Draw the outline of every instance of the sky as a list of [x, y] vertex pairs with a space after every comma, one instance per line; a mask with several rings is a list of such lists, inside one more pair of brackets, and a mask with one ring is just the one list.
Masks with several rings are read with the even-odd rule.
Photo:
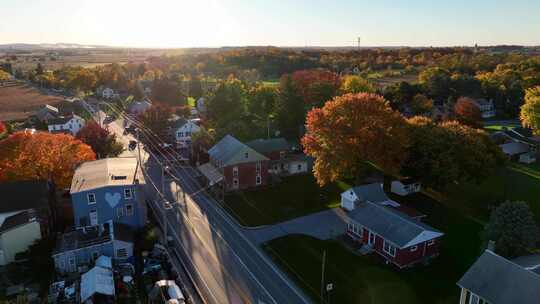
[[95, 0], [0, 0], [0, 44], [15, 43], [72, 43], [116, 46], [173, 48], [180, 47], [206, 47], [260, 45], [289, 46], [351, 46], [357, 44], [357, 37], [361, 37], [361, 46], [447, 46], [512, 44], [527, 45], [540, 45], [540, 0], [288, 0]]

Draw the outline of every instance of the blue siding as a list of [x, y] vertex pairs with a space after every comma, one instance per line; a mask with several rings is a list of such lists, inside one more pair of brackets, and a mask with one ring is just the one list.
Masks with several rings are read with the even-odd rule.
[[[72, 199], [75, 227], [82, 227], [81, 219], [85, 218], [89, 226], [90, 224], [90, 212], [97, 209], [97, 224], [102, 224], [112, 219], [115, 223], [122, 223], [127, 225], [136, 230], [142, 228], [146, 222], [146, 206], [140, 185], [133, 185], [129, 186], [110, 186], [76, 193], [72, 195]], [[96, 204], [88, 204], [88, 194], [95, 194]], [[126, 199], [124, 195], [124, 189], [131, 189], [132, 193], [132, 199]], [[132, 205], [133, 215], [127, 215], [127, 205]], [[111, 207], [111, 203], [117, 203]], [[109, 200], [107, 202], [106, 196]]]
[[[92, 253], [96, 252], [98, 257], [101, 255], [109, 256], [110, 257], [114, 257], [114, 251], [113, 242], [111, 241], [109, 242], [92, 246], [69, 251], [62, 252], [54, 255], [53, 256], [55, 267], [58, 271], [63, 273], [68, 272], [75, 272], [79, 266], [88, 265], [93, 261]], [[70, 263], [70, 258], [73, 257], [74, 263], [72, 266]]]

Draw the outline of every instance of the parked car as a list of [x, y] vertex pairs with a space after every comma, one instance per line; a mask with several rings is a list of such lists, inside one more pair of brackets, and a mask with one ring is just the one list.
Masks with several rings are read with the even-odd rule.
[[161, 262], [162, 261], [155, 259], [145, 259], [144, 264], [144, 266], [142, 274], [145, 275], [145, 274], [161, 270], [162, 267]]

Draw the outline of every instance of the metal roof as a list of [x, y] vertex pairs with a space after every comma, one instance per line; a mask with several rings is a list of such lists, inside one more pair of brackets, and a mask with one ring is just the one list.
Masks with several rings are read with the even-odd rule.
[[252, 162], [268, 160], [265, 156], [256, 151], [251, 148], [230, 135], [227, 135], [222, 139], [209, 150], [208, 153], [213, 160], [220, 162], [222, 166], [234, 165], [235, 164]]
[[219, 182], [223, 179], [223, 175], [210, 163], [206, 163], [204, 164], [199, 166], [198, 169], [205, 177], [210, 183], [210, 185], [213, 185]]
[[526, 269], [521, 266], [498, 255], [487, 249], [470, 268], [459, 281], [457, 285], [470, 291], [486, 300], [491, 304], [504, 304], [508, 303], [533, 304], [539, 303], [540, 295], [540, 275]]
[[7, 231], [17, 227], [20, 226], [37, 221], [37, 218], [35, 213], [33, 209], [31, 210], [27, 210], [8, 217], [3, 222], [0, 227], [0, 233], [3, 233]]
[[390, 207], [379, 204], [381, 203], [363, 202], [356, 205], [355, 209], [348, 213], [349, 217], [376, 234], [400, 248], [405, 248], [442, 236], [443, 233], [432, 227], [412, 218], [401, 212]]
[[[137, 165], [137, 159], [133, 157], [129, 157], [127, 158], [109, 158], [93, 161], [86, 162], [82, 164], [76, 169], [73, 177], [70, 191], [72, 194], [80, 192], [108, 186], [132, 185], [137, 183], [144, 183], [144, 178], [140, 169]], [[137, 168], [137, 173], [135, 172]]]
[[112, 270], [97, 266], [96, 266], [87, 272], [82, 275], [81, 278], [80, 292], [81, 294], [81, 303], [87, 300], [95, 294], [99, 294], [111, 296], [114, 296], [115, 294], [114, 280]]

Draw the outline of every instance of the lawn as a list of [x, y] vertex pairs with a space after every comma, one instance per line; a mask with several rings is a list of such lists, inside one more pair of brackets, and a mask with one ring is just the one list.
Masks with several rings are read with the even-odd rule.
[[332, 183], [322, 188], [320, 188], [311, 174], [286, 177], [277, 185], [255, 190], [235, 193], [228, 195], [225, 200], [225, 207], [242, 225], [251, 226], [256, 226], [272, 224], [326, 209], [335, 207], [340, 204], [340, 193], [349, 188], [349, 185], [343, 182]]
[[326, 249], [327, 257], [325, 283], [334, 283], [334, 289], [331, 294], [331, 303], [361, 303], [365, 304], [376, 303], [459, 303], [459, 289], [455, 284], [481, 252], [481, 225], [460, 213], [441, 204], [424, 195], [418, 195], [409, 199], [417, 209], [429, 215], [426, 222], [445, 232], [440, 255], [430, 265], [424, 266], [420, 265], [412, 269], [400, 270], [393, 266], [385, 265], [378, 256], [359, 256], [346, 249], [338, 240], [322, 241], [306, 236], [293, 235], [271, 241], [265, 247], [268, 253], [316, 302], [322, 302], [319, 297], [321, 277], [322, 252]]
[[489, 217], [490, 211], [493, 207], [506, 200], [520, 200], [528, 202], [530, 207], [534, 214], [537, 221], [540, 221], [540, 164], [537, 163], [528, 165], [515, 162], [510, 162], [506, 167], [498, 169], [497, 172], [478, 185], [472, 182], [456, 186], [450, 188], [443, 201], [476, 218], [481, 221], [487, 221]]

